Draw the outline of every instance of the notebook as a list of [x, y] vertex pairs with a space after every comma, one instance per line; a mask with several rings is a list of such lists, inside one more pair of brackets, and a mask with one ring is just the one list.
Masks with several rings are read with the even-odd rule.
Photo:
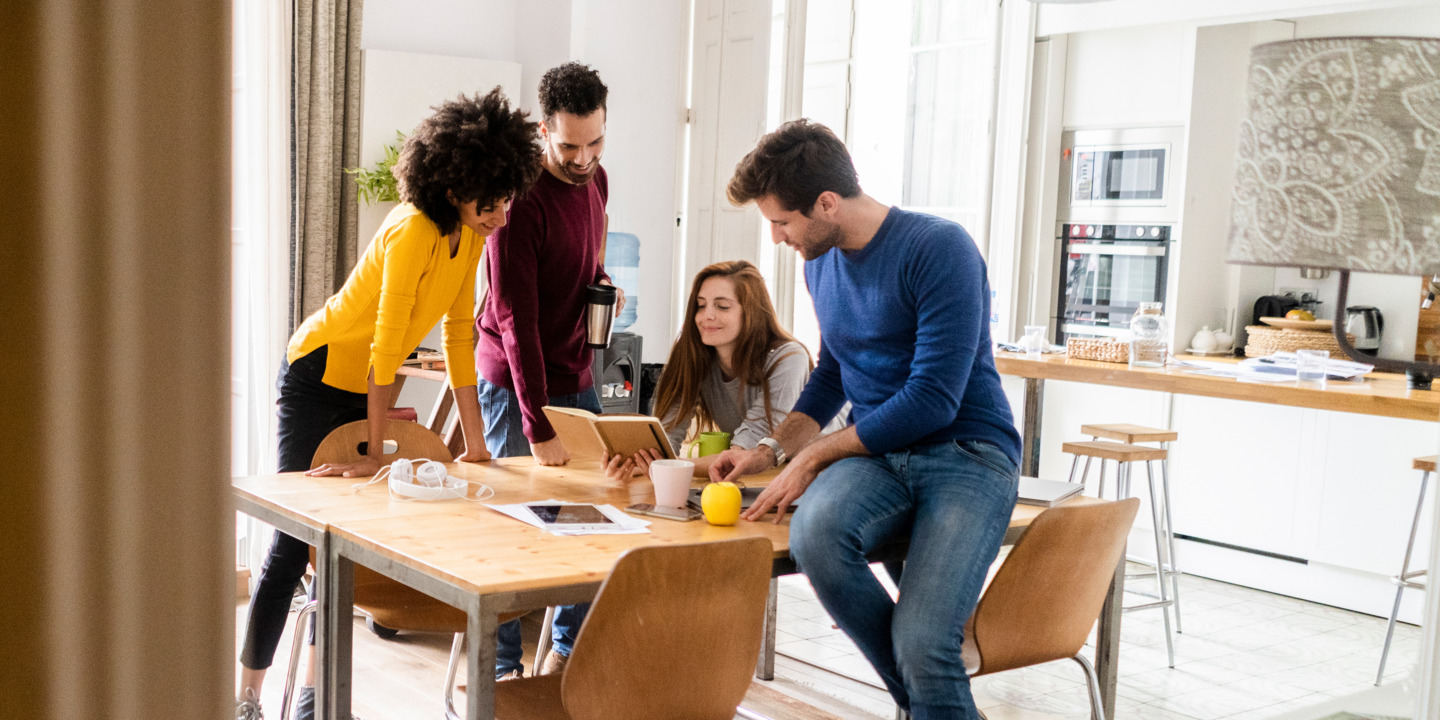
[[642, 449], [658, 450], [664, 458], [672, 459], [676, 457], [663, 427], [657, 418], [637, 415], [596, 415], [582, 409], [546, 406], [542, 409], [572, 457], [587, 457], [601, 455], [608, 457], [619, 454], [629, 458]]
[[1052, 507], [1081, 493], [1084, 488], [1083, 484], [1021, 476], [1019, 480], [1019, 492], [1017, 503], [1045, 507]]

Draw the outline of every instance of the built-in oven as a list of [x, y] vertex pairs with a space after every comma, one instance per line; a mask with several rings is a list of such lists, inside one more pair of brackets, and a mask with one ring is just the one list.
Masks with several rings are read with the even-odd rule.
[[1074, 222], [1121, 223], [1146, 222], [1174, 223], [1179, 220], [1180, 203], [1176, 185], [1177, 163], [1184, 140], [1183, 128], [1162, 127], [1067, 131], [1062, 137], [1060, 220]]
[[1060, 227], [1061, 284], [1057, 309], [1055, 341], [1062, 344], [1069, 335], [1119, 337], [1127, 332], [1130, 320], [1142, 302], [1165, 302], [1171, 244], [1175, 228], [1172, 224], [1118, 224], [1063, 223]]

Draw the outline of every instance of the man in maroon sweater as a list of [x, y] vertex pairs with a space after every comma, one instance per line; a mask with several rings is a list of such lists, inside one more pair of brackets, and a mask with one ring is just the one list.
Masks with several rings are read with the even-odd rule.
[[[583, 408], [598, 414], [601, 410], [591, 374], [592, 351], [585, 346], [585, 287], [591, 283], [612, 284], [602, 265], [607, 223], [608, 180], [599, 163], [604, 147], [607, 88], [593, 69], [573, 62], [551, 69], [542, 78], [539, 88], [544, 173], [527, 194], [514, 200], [506, 223], [492, 238], [486, 248], [490, 290], [477, 326], [478, 389], [488, 449], [494, 458], [533, 455], [541, 465], [564, 465], [571, 457], [541, 410], [546, 405]], [[560, 608], [554, 621], [553, 648], [545, 663], [545, 672], [560, 670], [569, 654], [589, 604]], [[496, 678], [518, 677], [522, 671], [519, 620], [500, 626]], [[616, 313], [624, 306], [623, 292], [619, 292]]]

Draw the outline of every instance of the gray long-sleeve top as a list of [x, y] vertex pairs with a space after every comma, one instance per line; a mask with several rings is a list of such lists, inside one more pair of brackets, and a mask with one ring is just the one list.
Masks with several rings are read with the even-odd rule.
[[[807, 382], [810, 373], [808, 352], [798, 342], [787, 342], [771, 351], [766, 363], [766, 373], [769, 378], [771, 411], [769, 422], [765, 421], [765, 407], [763, 390], [760, 386], [744, 387], [742, 398], [740, 379], [724, 380], [718, 362], [712, 364], [711, 371], [700, 387], [700, 392], [712, 413], [718, 429], [731, 434], [731, 446], [753, 450], [759, 440], [772, 434], [789, 413]], [[670, 444], [678, 451], [687, 433], [694, 411], [691, 407], [669, 433]], [[672, 427], [676, 412], [661, 420], [667, 427]]]

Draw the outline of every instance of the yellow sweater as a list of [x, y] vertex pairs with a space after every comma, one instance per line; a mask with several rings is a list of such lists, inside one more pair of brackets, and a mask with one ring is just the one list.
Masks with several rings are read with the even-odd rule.
[[476, 373], [473, 358], [474, 295], [476, 271], [485, 240], [463, 225], [457, 255], [451, 259], [448, 239], [441, 235], [438, 226], [412, 204], [401, 204], [390, 212], [344, 286], [298, 328], [288, 344], [287, 357], [292, 362], [322, 346], [329, 345], [324, 384], [360, 394], [368, 391], [367, 377], [373, 367], [377, 385], [393, 384], [396, 370], [443, 315], [442, 341], [450, 387], [457, 388], [476, 385]]

